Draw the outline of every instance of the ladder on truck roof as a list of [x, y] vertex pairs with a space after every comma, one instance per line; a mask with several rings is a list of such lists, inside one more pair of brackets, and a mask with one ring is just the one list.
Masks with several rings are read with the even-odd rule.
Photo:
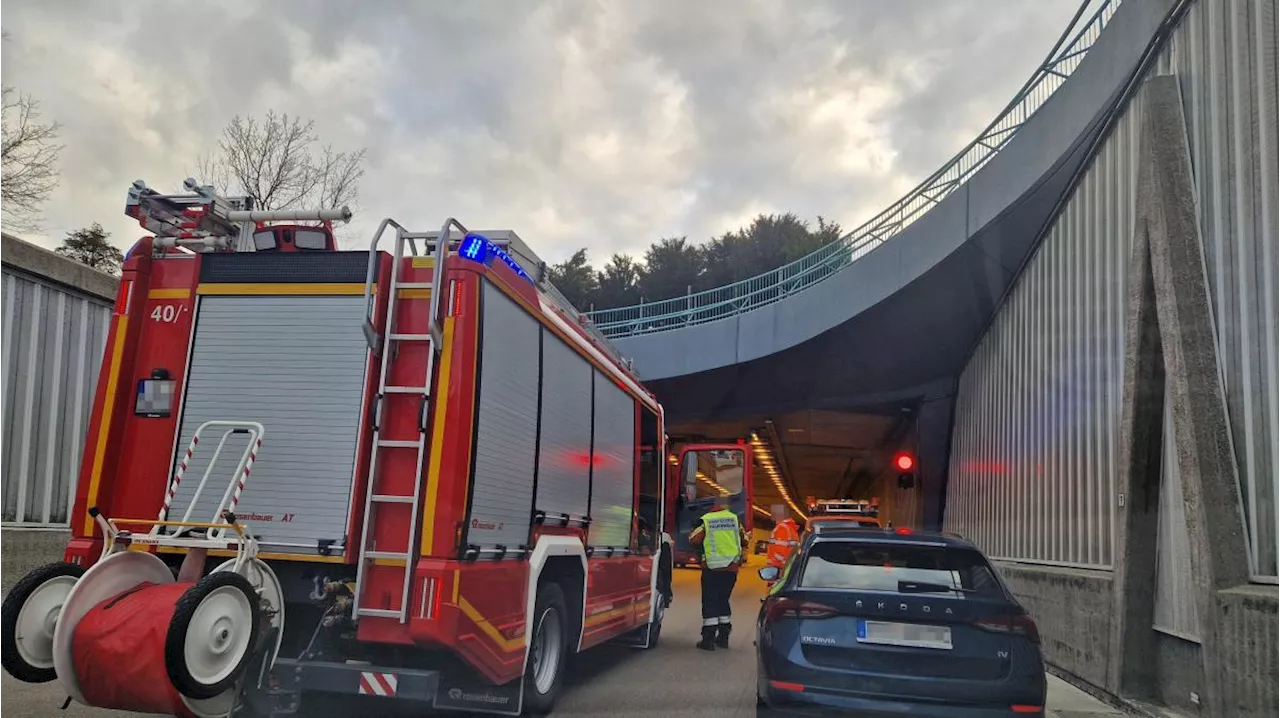
[[155, 235], [155, 245], [161, 247], [181, 247], [196, 251], [215, 251], [220, 250], [253, 251], [252, 236], [257, 222], [300, 221], [350, 221], [352, 214], [350, 208], [263, 210], [253, 209], [253, 197], [223, 197], [217, 194], [213, 186], [203, 185], [193, 178], [187, 178], [183, 186], [190, 194], [164, 195], [151, 188], [142, 180], [136, 180], [130, 188], [126, 199], [125, 214], [137, 220], [142, 227]]
[[[447, 220], [439, 232], [410, 232], [389, 218], [382, 221], [375, 233], [370, 247], [365, 289], [366, 314], [363, 330], [371, 350], [380, 355], [380, 367], [372, 434], [372, 448], [366, 486], [363, 523], [360, 540], [353, 614], [355, 618], [366, 617], [396, 618], [403, 624], [407, 621], [421, 498], [423, 464], [427, 451], [429, 405], [436, 360], [440, 347], [441, 334], [439, 313], [445, 262], [453, 245], [461, 243], [469, 231], [453, 217]], [[405, 562], [399, 609], [368, 608], [362, 605], [370, 565], [380, 559]], [[422, 402], [418, 417], [418, 436], [412, 440], [388, 440], [382, 438], [384, 400], [390, 394], [418, 394]], [[379, 453], [383, 450], [414, 450], [416, 455], [412, 494], [378, 493]], [[388, 504], [410, 504], [410, 518], [404, 551], [379, 551], [373, 544], [372, 532], [379, 508]], [[397, 342], [423, 342], [428, 346], [425, 373], [419, 385], [392, 385], [387, 382], [392, 366], [392, 344]], [[385, 325], [385, 335], [380, 337], [373, 323], [373, 291], [377, 270], [379, 241], [388, 226], [395, 229]], [[429, 289], [428, 334], [398, 333], [396, 322], [399, 301], [423, 301], [409, 297], [397, 300], [400, 289]], [[403, 282], [401, 276], [406, 244], [416, 257], [418, 240], [424, 241], [423, 249], [433, 255], [432, 280], [428, 283]]]

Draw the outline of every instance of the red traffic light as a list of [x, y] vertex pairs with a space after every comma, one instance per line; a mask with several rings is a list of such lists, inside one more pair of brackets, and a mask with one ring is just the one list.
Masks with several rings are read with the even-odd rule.
[[901, 471], [909, 471], [914, 468], [915, 464], [914, 457], [907, 453], [903, 452], [896, 455], [894, 462], [895, 466]]

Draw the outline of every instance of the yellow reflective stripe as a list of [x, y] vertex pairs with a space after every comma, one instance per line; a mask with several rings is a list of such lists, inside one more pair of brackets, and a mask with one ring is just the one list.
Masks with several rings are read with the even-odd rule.
[[434, 544], [434, 527], [436, 519], [436, 508], [439, 488], [443, 450], [443, 437], [445, 426], [452, 359], [452, 347], [456, 321], [454, 317], [447, 317], [443, 324], [438, 380], [435, 386], [441, 398], [434, 408], [430, 453], [428, 460], [428, 475], [422, 522], [421, 555], [426, 556], [432, 555]]
[[[86, 508], [96, 507], [109, 431], [111, 427], [114, 410], [117, 399], [116, 394], [129, 315], [122, 314], [117, 319], [115, 329], [112, 335], [114, 342], [108, 369], [103, 409], [100, 419], [99, 430], [94, 450], [94, 455], [86, 498]], [[86, 514], [84, 526], [84, 535], [92, 537], [96, 523], [94, 518]]]
[[149, 290], [148, 295], [148, 299], [185, 299], [190, 297], [192, 291], [188, 288], [159, 288]]
[[197, 294], [204, 295], [362, 295], [366, 286], [362, 283], [218, 283], [216, 284], [200, 284], [197, 289]]
[[[272, 552], [258, 552], [257, 558], [264, 560], [312, 563], [326, 563], [333, 564], [344, 563], [345, 559], [343, 555], [324, 556], [313, 554], [295, 554]], [[157, 546], [155, 552], [170, 554], [187, 554], [190, 549], [183, 547], [175, 547]], [[219, 557], [234, 557], [237, 553], [231, 550], [217, 549], [209, 549], [207, 555]]]
[[498, 644], [504, 652], [511, 652], [524, 646], [524, 635], [508, 639], [473, 607], [466, 598], [461, 598], [457, 604], [462, 612], [490, 638]]

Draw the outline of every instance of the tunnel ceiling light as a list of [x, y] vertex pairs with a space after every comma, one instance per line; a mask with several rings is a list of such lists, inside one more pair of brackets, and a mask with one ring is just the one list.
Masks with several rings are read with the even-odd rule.
[[731, 492], [726, 488], [708, 477], [702, 472], [698, 471], [696, 474], [697, 478], [713, 488], [715, 490], [719, 492], [721, 496], [728, 496]]
[[777, 490], [779, 495], [795, 514], [806, 520], [808, 516], [796, 503], [785, 485], [781, 473], [778, 469], [771, 452], [771, 447], [762, 442], [758, 434], [754, 432], [751, 435], [751, 444], [756, 448], [759, 463], [766, 473]]

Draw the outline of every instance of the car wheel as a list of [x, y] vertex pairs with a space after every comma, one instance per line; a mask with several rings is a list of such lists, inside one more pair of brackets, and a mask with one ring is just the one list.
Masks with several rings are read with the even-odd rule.
[[552, 710], [563, 682], [568, 644], [566, 640], [568, 617], [563, 591], [557, 583], [544, 583], [538, 589], [533, 617], [533, 630], [530, 641], [524, 688], [524, 706], [529, 713], [536, 715], [544, 715]]

